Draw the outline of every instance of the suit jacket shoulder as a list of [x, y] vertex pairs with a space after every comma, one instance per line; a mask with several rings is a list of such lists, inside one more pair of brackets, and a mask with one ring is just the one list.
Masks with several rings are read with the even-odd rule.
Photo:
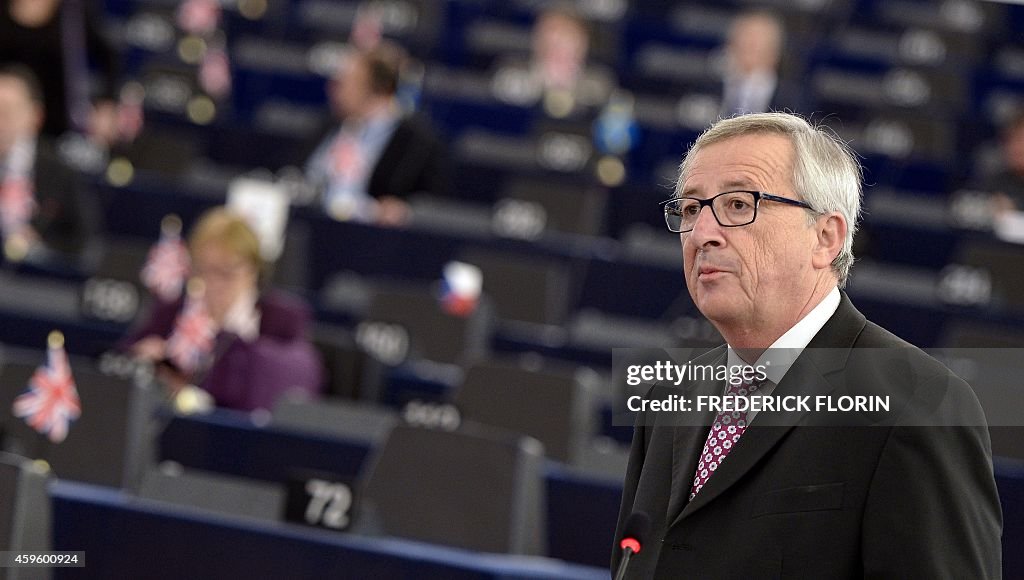
[[395, 128], [390, 140], [383, 150], [370, 178], [368, 193], [374, 197], [391, 196], [403, 198], [415, 193], [425, 192], [435, 195], [446, 195], [449, 191], [449, 162], [446, 149], [429, 122], [420, 115], [411, 115], [403, 118]]

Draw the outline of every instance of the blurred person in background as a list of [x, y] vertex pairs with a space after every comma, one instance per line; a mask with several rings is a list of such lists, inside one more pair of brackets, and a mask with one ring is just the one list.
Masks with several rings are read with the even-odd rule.
[[311, 309], [298, 298], [274, 290], [260, 291], [260, 280], [264, 267], [257, 235], [245, 220], [224, 208], [214, 208], [203, 215], [193, 229], [189, 242], [194, 277], [189, 283], [189, 292], [173, 302], [157, 302], [145, 321], [124, 340], [121, 346], [140, 359], [155, 363], [157, 372], [173, 397], [190, 385], [198, 386], [211, 395], [216, 406], [242, 410], [270, 409], [284, 393], [295, 391], [314, 396], [320, 391], [323, 375], [320, 359], [308, 338], [311, 320]]
[[445, 149], [427, 121], [421, 117], [408, 114], [400, 106], [396, 96], [407, 55], [402, 48], [384, 40], [372, 49], [352, 53], [342, 62], [328, 88], [330, 102], [335, 119], [307, 160], [306, 178], [320, 192], [325, 210], [339, 220], [353, 219], [392, 226], [407, 223], [410, 213], [406, 198], [413, 193], [444, 195], [448, 192], [448, 161]]
[[[33, 70], [40, 81], [45, 99], [45, 120], [41, 132], [50, 137], [58, 137], [70, 129], [89, 134], [97, 142], [106, 146], [114, 142], [118, 137], [116, 81], [119, 69], [119, 58], [112, 46], [102, 35], [96, 22], [81, 0], [0, 0], [0, 64], [20, 63]], [[90, 63], [98, 69], [100, 91], [94, 101], [90, 92]]]
[[785, 30], [781, 18], [765, 10], [754, 10], [740, 13], [731, 24], [724, 49], [725, 65], [722, 82], [722, 101], [720, 113], [724, 118], [738, 114], [756, 113], [787, 109], [794, 112], [800, 112], [799, 89], [786, 84], [780, 73], [781, 58], [785, 40]]
[[1001, 141], [1002, 165], [1000, 170], [987, 180], [982, 189], [991, 193], [993, 209], [997, 214], [1009, 211], [1024, 211], [1024, 109], [1014, 115], [1003, 131]]
[[9, 260], [24, 260], [39, 264], [74, 262], [91, 244], [99, 217], [95, 201], [81, 186], [75, 174], [58, 157], [49, 142], [39, 134], [45, 118], [41, 88], [33, 72], [22, 65], [0, 66], [0, 229], [3, 235], [5, 255]]
[[495, 93], [500, 100], [519, 106], [530, 106], [541, 101], [545, 112], [554, 118], [563, 118], [599, 109], [605, 105], [616, 86], [614, 75], [609, 69], [591, 62], [591, 32], [587, 22], [575, 9], [571, 3], [554, 3], [538, 13], [531, 32], [531, 52], [529, 61], [521, 62], [514, 59], [506, 59], [498, 64], [493, 81]]

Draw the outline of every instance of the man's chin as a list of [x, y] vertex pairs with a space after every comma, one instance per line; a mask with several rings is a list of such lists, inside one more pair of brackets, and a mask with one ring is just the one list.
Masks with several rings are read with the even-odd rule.
[[730, 301], [724, 296], [714, 295], [718, 293], [707, 293], [708, 295], [701, 295], [695, 303], [701, 313], [711, 322], [716, 325], [736, 317], [738, 311], [736, 304]]

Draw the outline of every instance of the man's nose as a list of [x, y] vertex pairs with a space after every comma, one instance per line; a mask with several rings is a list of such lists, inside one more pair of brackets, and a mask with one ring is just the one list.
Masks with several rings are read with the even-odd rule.
[[693, 228], [689, 234], [692, 242], [700, 247], [710, 244], [718, 246], [721, 242], [721, 227], [713, 213], [711, 206], [701, 207]]

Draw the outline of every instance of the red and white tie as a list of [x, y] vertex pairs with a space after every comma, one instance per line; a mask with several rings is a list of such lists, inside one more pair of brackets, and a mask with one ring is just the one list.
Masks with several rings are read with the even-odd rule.
[[330, 151], [331, 161], [330, 169], [334, 175], [334, 179], [343, 183], [347, 186], [354, 184], [363, 170], [364, 161], [359, 141], [353, 136], [343, 132], [337, 138]]
[[36, 210], [36, 203], [31, 184], [28, 179], [21, 177], [7, 177], [0, 185], [0, 226], [5, 237], [20, 234], [29, 224]]
[[[747, 411], [721, 411], [717, 415], [706, 440], [698, 465], [689, 497], [691, 501], [708, 481], [734, 447], [747, 428]], [[730, 385], [725, 396], [744, 397], [754, 394], [764, 383], [741, 383], [736, 385]]]

